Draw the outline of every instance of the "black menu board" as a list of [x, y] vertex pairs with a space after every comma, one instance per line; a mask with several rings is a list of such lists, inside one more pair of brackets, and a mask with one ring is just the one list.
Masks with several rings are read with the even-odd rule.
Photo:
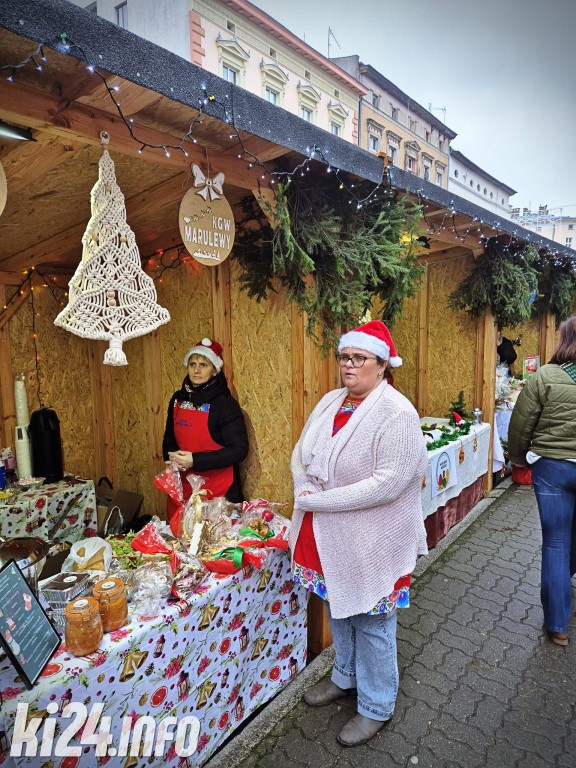
[[31, 689], [50, 660], [61, 641], [59, 636], [32, 591], [15, 562], [11, 559], [0, 571], [0, 644], [4, 649], [26, 686]]

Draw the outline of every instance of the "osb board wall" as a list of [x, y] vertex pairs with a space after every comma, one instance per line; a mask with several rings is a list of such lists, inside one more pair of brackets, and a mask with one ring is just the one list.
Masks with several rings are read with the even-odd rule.
[[471, 409], [475, 407], [473, 400], [474, 390], [477, 346], [476, 341], [476, 324], [463, 312], [454, 312], [448, 305], [447, 300], [449, 295], [469, 272], [472, 264], [471, 258], [457, 259], [430, 265], [428, 269], [429, 298], [428, 369], [428, 391], [429, 417], [442, 417], [447, 413], [450, 402], [457, 398], [459, 391], [463, 390], [466, 405]]
[[[48, 288], [38, 286], [34, 287], [35, 322], [41, 384], [41, 398], [44, 405], [53, 407], [59, 419], [65, 471], [85, 477], [91, 475], [90, 469], [95, 465], [94, 447], [91, 435], [92, 416], [91, 390], [89, 382], [89, 342], [54, 326], [53, 321], [61, 308]], [[30, 298], [20, 308], [9, 323], [13, 376], [24, 373], [30, 414], [40, 407], [37, 395], [35, 356], [32, 334], [32, 311]]]
[[[517, 326], [513, 328], [502, 328], [502, 335], [508, 339], [513, 340], [522, 334], [522, 341], [520, 346], [515, 347], [517, 358], [511, 369], [512, 374], [517, 377], [522, 377], [523, 367], [523, 356], [540, 355], [540, 325], [539, 320], [531, 320], [526, 323]], [[541, 365], [548, 361], [540, 360]]]
[[[402, 315], [396, 322], [391, 330], [391, 334], [398, 354], [402, 359], [402, 366], [392, 369], [394, 385], [412, 404], [416, 405], [416, 392], [418, 368], [417, 352], [418, 348], [418, 296], [407, 299], [404, 303]], [[379, 317], [377, 305], [372, 309], [372, 318], [375, 319]]]
[[290, 460], [292, 449], [292, 382], [290, 305], [282, 295], [273, 294], [271, 299], [259, 304], [239, 288], [238, 278], [240, 270], [236, 262], [231, 261], [231, 294], [232, 348], [235, 386], [239, 402], [244, 412], [250, 440], [250, 453], [242, 468], [244, 493], [246, 498], [262, 497], [271, 501], [292, 502], [292, 484], [290, 470]]

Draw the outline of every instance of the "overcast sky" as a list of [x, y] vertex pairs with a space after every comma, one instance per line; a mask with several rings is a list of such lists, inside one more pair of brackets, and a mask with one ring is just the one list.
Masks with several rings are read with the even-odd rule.
[[[564, 207], [564, 215], [576, 215], [576, 0], [336, 0], [250, 0], [325, 56], [330, 26], [341, 48], [331, 41], [330, 57], [357, 54], [364, 63], [370, 64], [423, 106], [446, 107], [446, 125], [458, 134], [451, 145], [494, 177], [518, 191], [511, 199], [513, 206], [548, 204], [549, 208]], [[432, 110], [443, 121], [443, 111]]]

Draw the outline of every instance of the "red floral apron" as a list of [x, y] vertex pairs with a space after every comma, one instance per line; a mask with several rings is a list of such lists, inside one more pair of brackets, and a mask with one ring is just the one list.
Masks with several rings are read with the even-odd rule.
[[[189, 407], [177, 401], [174, 406], [174, 433], [179, 449], [193, 453], [214, 451], [223, 447], [213, 440], [208, 429], [209, 404], [205, 404], [198, 409]], [[206, 481], [202, 488], [209, 490], [208, 499], [224, 496], [232, 484], [233, 480], [233, 466], [198, 472]], [[181, 473], [184, 499], [190, 498], [192, 491], [190, 484], [186, 479], [187, 475], [196, 473], [194, 468]], [[167, 512], [169, 521], [177, 509], [177, 505], [168, 497]]]

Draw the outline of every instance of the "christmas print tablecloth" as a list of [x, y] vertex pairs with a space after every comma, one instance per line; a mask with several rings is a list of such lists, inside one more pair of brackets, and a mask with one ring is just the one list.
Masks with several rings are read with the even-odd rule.
[[[102, 716], [111, 716], [114, 749], [119, 745], [123, 718], [130, 717], [134, 723], [143, 715], [153, 716], [157, 724], [169, 714], [179, 719], [194, 715], [201, 721], [197, 751], [189, 758], [178, 758], [173, 744], [168, 743], [164, 757], [151, 756], [138, 760], [119, 756], [96, 758], [93, 746], [84, 746], [79, 765], [83, 768], [146, 766], [173, 768], [202, 765], [214, 751], [249, 714], [270, 699], [304, 667], [307, 652], [306, 607], [307, 594], [295, 588], [291, 576], [289, 555], [273, 549], [262, 571], [253, 569], [230, 576], [211, 574], [190, 601], [166, 605], [159, 618], [143, 623], [132, 618], [127, 626], [105, 636], [99, 650], [87, 657], [74, 658], [61, 645], [34, 690], [26, 691], [7, 662], [0, 664], [0, 692], [3, 700], [2, 715], [8, 748], [0, 758], [1, 767], [60, 768], [62, 757], [10, 757], [9, 752], [18, 701], [25, 702], [41, 717], [46, 717], [48, 704], [56, 702], [60, 713], [67, 702], [84, 703], [89, 711], [94, 703], [104, 704]], [[72, 721], [61, 719], [55, 729], [60, 733]], [[63, 765], [68, 768], [76, 764], [72, 761]]]
[[[461, 437], [447, 446], [428, 451], [428, 463], [425, 482], [422, 489], [422, 503], [424, 519], [461, 493], [463, 489], [474, 483], [477, 478], [485, 474], [488, 470], [488, 456], [491, 431], [490, 424], [483, 423], [478, 425], [472, 425], [469, 434]], [[443, 490], [433, 497], [432, 491], [435, 480], [432, 476], [433, 457], [448, 450], [453, 458], [457, 479], [456, 484]], [[422, 423], [447, 423], [447, 420], [430, 418], [421, 420]]]
[[61, 543], [71, 544], [84, 538], [96, 535], [97, 523], [97, 510], [94, 481], [72, 479], [45, 485], [36, 490], [20, 492], [0, 503], [0, 535], [5, 538], [24, 536], [46, 537], [58, 518], [73, 498], [78, 498], [53, 537]]

